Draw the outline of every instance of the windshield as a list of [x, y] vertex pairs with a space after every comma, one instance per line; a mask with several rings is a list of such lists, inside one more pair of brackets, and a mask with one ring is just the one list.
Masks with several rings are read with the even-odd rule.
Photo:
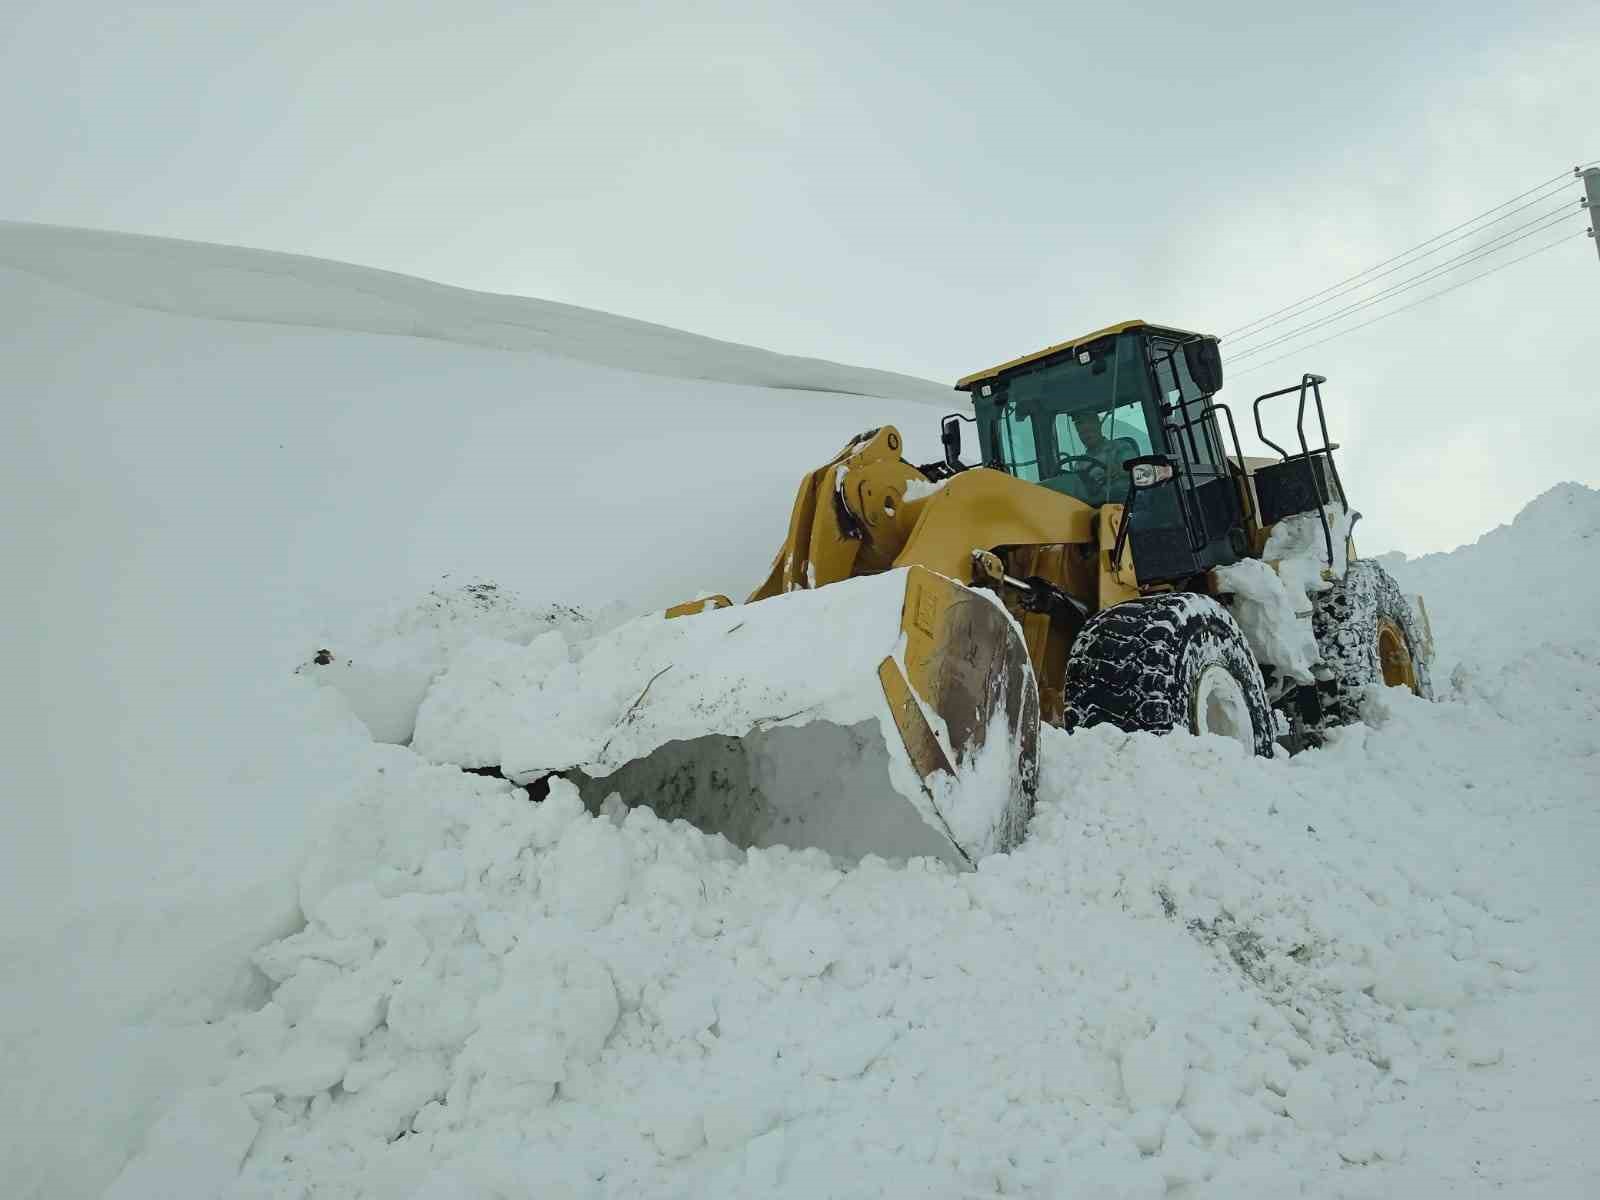
[[1043, 484], [1094, 505], [1126, 497], [1128, 482], [1122, 465], [1125, 460], [1152, 452], [1144, 406], [1146, 379], [1137, 334], [1130, 332], [1088, 347], [1088, 352], [1006, 380], [996, 396], [992, 430], [994, 456], [1002, 468], [1016, 477]]

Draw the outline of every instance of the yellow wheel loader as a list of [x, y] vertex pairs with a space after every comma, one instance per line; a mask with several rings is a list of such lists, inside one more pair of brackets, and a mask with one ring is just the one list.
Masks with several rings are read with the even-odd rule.
[[[814, 846], [839, 855], [934, 856], [961, 866], [1019, 842], [1033, 807], [1041, 720], [1069, 731], [1102, 723], [1159, 734], [1175, 730], [1234, 738], [1249, 754], [1272, 755], [1275, 741], [1312, 745], [1327, 726], [1356, 719], [1368, 683], [1402, 684], [1426, 696], [1431, 642], [1424, 612], [1374, 563], [1355, 560], [1349, 511], [1327, 432], [1319, 375], [1258, 397], [1252, 409], [1257, 431], [1278, 458], [1244, 458], [1231, 409], [1217, 400], [1223, 373], [1217, 338], [1131, 320], [962, 378], [973, 412], [943, 418], [943, 461], [913, 466], [894, 427], [866, 431], [800, 483], [786, 537], [767, 578], [741, 605], [719, 595], [626, 625], [583, 653], [570, 688], [524, 704], [499, 769], [517, 783], [570, 778], [591, 806], [643, 804], [749, 846]], [[1262, 407], [1296, 404], [1293, 440], [1281, 447], [1267, 436]], [[978, 465], [964, 464], [962, 428], [975, 426]]]

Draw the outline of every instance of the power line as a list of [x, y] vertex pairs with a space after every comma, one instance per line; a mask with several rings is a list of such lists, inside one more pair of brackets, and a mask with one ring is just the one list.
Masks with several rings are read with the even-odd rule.
[[1576, 235], [1569, 234], [1552, 240], [1531, 251], [1399, 307], [1337, 332], [1319, 340], [1296, 348], [1287, 353], [1259, 363], [1255, 363], [1233, 374], [1238, 375], [1247, 374], [1293, 357], [1301, 353], [1413, 308], [1528, 259], [1569, 241]]
[[[1337, 283], [1294, 302], [1224, 334], [1224, 339], [1239, 335], [1326, 295], [1437, 242], [1441, 239], [1477, 223], [1490, 215], [1538, 192], [1544, 192], [1557, 182], [1570, 181], [1571, 176], [1568, 171], [1564, 171], [1539, 184], [1420, 243]], [[1544, 198], [1542, 195], [1529, 203], [1535, 203]]]
[[1446, 261], [1336, 311], [1274, 336], [1269, 340], [1249, 347], [1229, 357], [1234, 361], [1247, 358], [1397, 295], [1470, 263], [1489, 256], [1561, 223], [1577, 212], [1564, 203], [1559, 210], [1551, 210], [1529, 222], [1498, 235], [1490, 242], [1459, 253]]
[[[1301, 307], [1278, 320], [1271, 320], [1248, 333], [1242, 335], [1238, 340], [1247, 340], [1268, 332], [1272, 327], [1305, 314], [1314, 309], [1333, 302], [1343, 296], [1353, 294], [1382, 278], [1412, 267], [1425, 258], [1453, 244], [1476, 236], [1487, 231], [1491, 226], [1533, 206], [1542, 203], [1561, 189], [1550, 190], [1502, 214], [1493, 221], [1449, 238], [1421, 254], [1415, 256], [1404, 262], [1399, 262], [1385, 270], [1378, 271], [1376, 267], [1362, 274], [1370, 274], [1369, 278], [1364, 279], [1347, 288], [1336, 284], [1334, 289], [1328, 289], [1333, 293], [1314, 303]], [[1507, 231], [1495, 235], [1494, 240], [1506, 234], [1527, 228], [1531, 225], [1560, 210], [1552, 209], [1531, 221]], [[1570, 186], [1570, 181], [1562, 186]], [[1393, 258], [1386, 262], [1395, 262]], [[1293, 310], [1297, 306], [1290, 306]], [[1566, 206], [1564, 202], [1561, 208]], [[1442, 233], [1439, 237], [1445, 237]], [[1370, 273], [1376, 270], [1376, 274]]]
[[[1553, 194], [1552, 185], [1568, 186], [1571, 177], [1564, 171], [1559, 174], [1416, 245], [1330, 286], [1294, 302], [1225, 334], [1224, 338], [1233, 337], [1291, 311], [1365, 277], [1382, 268], [1403, 259], [1451, 234], [1482, 221], [1485, 217], [1536, 193], [1543, 193], [1521, 207], [1525, 208], [1539, 202]], [[1512, 214], [1507, 213], [1488, 224], [1492, 224]]]
[[1299, 327], [1274, 335], [1270, 340], [1250, 346], [1231, 356], [1235, 359], [1245, 358], [1398, 294], [1487, 256], [1545, 230], [1554, 227], [1569, 215], [1575, 215], [1566, 203], [1529, 221], [1499, 234], [1488, 242], [1463, 250], [1445, 261], [1335, 311], [1317, 318]]

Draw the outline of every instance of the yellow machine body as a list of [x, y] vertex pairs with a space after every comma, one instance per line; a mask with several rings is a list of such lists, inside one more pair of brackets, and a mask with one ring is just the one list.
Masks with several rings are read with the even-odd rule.
[[[1182, 604], [1163, 592], [1223, 593], [1215, 570], [1172, 571], [1153, 541], [1144, 580], [1127, 510], [1104, 489], [1094, 504], [1015, 468], [963, 467], [947, 441], [947, 463], [918, 467], [905, 460], [899, 430], [886, 426], [861, 434], [800, 482], [782, 543], [765, 578], [739, 606], [722, 594], [671, 607], [663, 629], [634, 631], [644, 644], [676, 648], [638, 658], [639, 693], [621, 709], [606, 747], [625, 744], [637, 752], [575, 765], [595, 785], [585, 796], [594, 805], [615, 792], [751, 845], [801, 844], [837, 852], [930, 853], [965, 864], [1020, 841], [1033, 805], [1041, 722], [1064, 724], [1074, 643], [1092, 617], [1122, 603]], [[1130, 320], [961, 379], [984, 420], [1008, 384], [1068, 362], [1090, 371], [1107, 346], [1143, 336], [1144, 323]], [[1261, 461], [1217, 450], [1208, 486], [1237, 512], [1231, 560], [1226, 546], [1212, 562], [1262, 557], [1272, 531], [1256, 488]], [[818, 638], [845, 627], [872, 633], [846, 651], [832, 646], [827, 681], [784, 693], [758, 674], [775, 666], [792, 677]], [[1400, 634], [1390, 630], [1382, 645], [1384, 681], [1419, 686]], [[1152, 334], [1173, 348], [1204, 341], [1215, 362], [1190, 362], [1195, 380], [1214, 367], [1215, 380], [1202, 402], [1221, 384], [1215, 340], [1159, 326]], [[834, 754], [849, 768], [846, 787], [817, 786], [806, 765]], [[891, 789], [863, 785], [870, 744], [879, 738]], [[832, 722], [843, 737], [827, 749], [795, 731]], [[1173, 475], [1168, 457], [1126, 459], [1130, 500], [1139, 464]], [[1221, 444], [1212, 407], [1205, 408], [1211, 446]], [[872, 817], [885, 792], [898, 811]], [[784, 799], [771, 794], [798, 780], [801, 794]]]
[[[990, 736], [1005, 736], [1015, 758], [1013, 811], [1024, 813], [1032, 806], [1040, 719], [1059, 723], [1067, 651], [1086, 614], [1139, 594], [1136, 568], [1126, 547], [1115, 563], [1111, 552], [1122, 510], [1120, 505], [1095, 506], [996, 470], [974, 468], [935, 483], [903, 458], [900, 432], [885, 426], [860, 435], [799, 484], [785, 539], [766, 578], [746, 599], [747, 604], [798, 591], [846, 585], [853, 579], [908, 567], [901, 616], [902, 653], [859, 667], [876, 673], [906, 756], [931, 795], [983, 750]], [[732, 603], [726, 596], [676, 605], [667, 616], [685, 618]], [[1043, 590], [1071, 599], [1047, 610], [1028, 602]], [[964, 858], [972, 849], [951, 836]], [[1008, 841], [1021, 838], [1021, 826], [1008, 831]]]

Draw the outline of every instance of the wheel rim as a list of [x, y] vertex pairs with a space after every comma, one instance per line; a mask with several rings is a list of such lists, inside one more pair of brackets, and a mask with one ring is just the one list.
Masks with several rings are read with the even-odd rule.
[[1197, 734], [1211, 734], [1235, 740], [1253, 753], [1255, 746], [1254, 727], [1244, 690], [1230, 672], [1221, 664], [1211, 664], [1203, 670], [1195, 688], [1191, 716], [1191, 729]]
[[1405, 687], [1414, 693], [1419, 692], [1415, 666], [1409, 651], [1402, 631], [1391, 619], [1383, 618], [1377, 624], [1377, 653], [1383, 681], [1386, 687]]

